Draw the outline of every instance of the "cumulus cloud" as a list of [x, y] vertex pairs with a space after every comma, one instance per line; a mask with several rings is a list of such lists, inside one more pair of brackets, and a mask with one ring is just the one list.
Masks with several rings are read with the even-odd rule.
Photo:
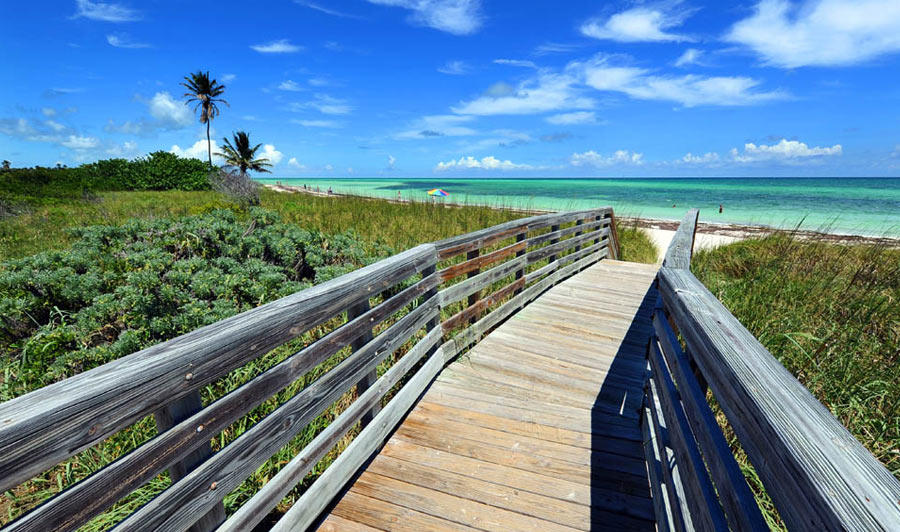
[[306, 166], [300, 163], [299, 162], [296, 157], [291, 157], [288, 162], [288, 166], [298, 169], [302, 169], [301, 170], [306, 168]]
[[726, 40], [742, 45], [757, 53], [766, 64], [788, 68], [807, 66], [840, 66], [861, 63], [883, 55], [900, 51], [900, 3], [895, 0], [807, 0], [796, 6], [788, 0], [762, 0], [757, 3], [753, 14], [735, 24], [726, 35]]
[[89, 0], [76, 0], [76, 12], [73, 18], [83, 17], [88, 19], [109, 22], [123, 22], [136, 21], [141, 19], [141, 14], [137, 11], [119, 4], [109, 3], [93, 2]]
[[[170, 152], [181, 157], [192, 158], [207, 161], [208, 159], [207, 139], [197, 140], [191, 147], [183, 149], [178, 145], [173, 145]], [[223, 158], [216, 154], [219, 150], [216, 140], [212, 139], [210, 143], [212, 150], [213, 163], [217, 165], [222, 165], [226, 163]]]
[[100, 145], [100, 141], [95, 137], [70, 135], [59, 143], [66, 148], [77, 150], [86, 150], [95, 148]]
[[303, 47], [290, 43], [288, 39], [281, 39], [262, 44], [251, 45], [250, 48], [261, 53], [295, 53], [303, 50]]
[[105, 128], [105, 131], [139, 135], [149, 135], [159, 130], [172, 130], [181, 129], [193, 124], [194, 117], [191, 109], [182, 102], [174, 99], [168, 92], [162, 90], [149, 99], [138, 98], [146, 106], [151, 119], [143, 118], [136, 121], [130, 121], [117, 125], [111, 121]]
[[151, 46], [146, 43], [137, 42], [131, 39], [131, 37], [126, 34], [111, 34], [106, 37], [108, 44], [114, 47], [128, 49], [135, 49], [148, 48]]
[[576, 112], [559, 114], [550, 116], [546, 118], [546, 122], [556, 125], [593, 124], [591, 123], [596, 123], [596, 117], [594, 111], [578, 111]]
[[787, 94], [781, 90], [767, 91], [759, 91], [760, 80], [742, 76], [711, 76], [689, 75], [680, 76], [656, 75], [643, 68], [611, 65], [606, 57], [600, 56], [580, 66], [583, 71], [585, 83], [598, 90], [623, 93], [635, 99], [646, 100], [672, 101], [688, 107], [708, 105], [727, 106], [753, 105], [788, 98]]
[[469, 73], [470, 69], [468, 65], [463, 61], [457, 60], [449, 61], [444, 65], [438, 68], [438, 72], [446, 74], [455, 75], [464, 75]]
[[665, 10], [661, 8], [637, 7], [613, 15], [607, 19], [595, 18], [587, 21], [579, 28], [582, 34], [591, 38], [624, 42], [668, 42], [691, 41], [690, 37], [666, 32], [665, 30], [681, 25], [689, 12], [682, 10]]
[[674, 66], [679, 67], [683, 67], [691, 65], [702, 65], [700, 57], [704, 54], [701, 50], [694, 48], [689, 48], [675, 61]]
[[509, 160], [500, 160], [493, 156], [487, 156], [479, 160], [472, 156], [468, 156], [446, 162], [439, 162], [434, 170], [437, 171], [444, 171], [458, 169], [500, 170], [504, 171], [520, 169], [533, 169], [533, 166], [525, 164], [518, 164], [514, 163]]
[[829, 147], [810, 147], [801, 141], [783, 139], [777, 143], [770, 145], [749, 143], [745, 143], [743, 153], [736, 148], [732, 148], [729, 153], [733, 161], [745, 163], [749, 162], [774, 161], [794, 162], [814, 158], [833, 156], [841, 156], [843, 147], [839, 144]]
[[474, 117], [468, 116], [446, 115], [427, 115], [415, 121], [405, 130], [393, 136], [398, 139], [421, 139], [448, 136], [466, 136], [475, 135], [477, 132], [473, 129], [462, 124], [464, 124], [474, 121]]
[[624, 150], [618, 150], [611, 155], [605, 156], [592, 150], [581, 153], [573, 153], [570, 159], [570, 164], [577, 167], [606, 167], [616, 165], [643, 165], [643, 154]]
[[690, 152], [677, 161], [678, 162], [688, 164], [705, 164], [717, 162], [720, 158], [718, 154], [714, 152], [708, 152], [702, 155], [695, 155]]
[[496, 96], [488, 94], [467, 102], [462, 102], [452, 109], [455, 113], [477, 115], [528, 114], [569, 109], [590, 109], [596, 106], [594, 100], [584, 96], [576, 86], [577, 80], [567, 73], [562, 74], [543, 72], [534, 79], [523, 82], [510, 94]]
[[274, 145], [270, 144], [263, 144], [261, 151], [257, 152], [257, 157], [268, 159], [269, 163], [276, 165], [282, 161], [283, 157], [283, 153], [277, 150]]
[[480, 0], [367, 0], [371, 3], [381, 5], [399, 7], [411, 10], [410, 22], [414, 24], [429, 27], [456, 35], [468, 35], [476, 32], [481, 28], [483, 16], [481, 12]]

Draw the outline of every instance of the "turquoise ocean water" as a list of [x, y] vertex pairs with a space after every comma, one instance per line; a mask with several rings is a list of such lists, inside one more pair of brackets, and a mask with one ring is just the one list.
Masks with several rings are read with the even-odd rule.
[[[428, 200], [427, 189], [442, 188], [450, 194], [444, 201], [535, 209], [566, 210], [611, 205], [619, 215], [671, 220], [680, 219], [688, 207], [699, 207], [701, 222], [730, 223], [793, 228], [802, 222], [802, 228], [845, 234], [900, 237], [900, 178], [701, 178], [581, 179], [447, 179], [427, 178], [405, 179], [335, 179], [281, 178], [260, 180], [265, 183], [281, 182], [286, 185], [320, 187], [323, 192], [331, 186], [335, 192], [375, 197], [396, 198], [399, 191], [404, 199]], [[724, 213], [717, 212], [721, 203]]]

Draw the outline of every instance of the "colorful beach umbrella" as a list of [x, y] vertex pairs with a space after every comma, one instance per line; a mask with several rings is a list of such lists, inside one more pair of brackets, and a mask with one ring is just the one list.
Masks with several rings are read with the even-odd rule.
[[436, 188], [428, 191], [427, 193], [432, 196], [445, 197], [449, 195], [447, 192], [442, 189], [438, 188]]

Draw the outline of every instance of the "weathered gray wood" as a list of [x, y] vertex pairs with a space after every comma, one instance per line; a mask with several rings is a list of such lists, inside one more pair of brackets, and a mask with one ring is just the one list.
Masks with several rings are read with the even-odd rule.
[[677, 391], [659, 349], [656, 336], [652, 335], [648, 354], [653, 372], [653, 379], [656, 385], [655, 392], [660, 402], [666, 422], [670, 442], [680, 468], [682, 485], [685, 490], [684, 497], [690, 511], [691, 523], [696, 530], [704, 531], [726, 531], [728, 527], [714, 489], [678, 397]]
[[688, 270], [663, 267], [659, 273], [659, 284], [666, 306], [710, 387], [787, 526], [793, 530], [900, 530], [900, 483], [841, 424], [831, 413], [768, 352]]
[[570, 238], [529, 252], [527, 255], [529, 264], [542, 260], [552, 254], [557, 254], [569, 249], [579, 250], [581, 245], [595, 238], [604, 237], [608, 234], [608, 227], [595, 231]]
[[593, 253], [600, 253], [600, 258], [605, 258], [607, 255], [607, 240], [603, 239], [599, 244], [595, 244], [585, 248], [577, 252], [570, 253], [526, 275], [526, 284], [530, 284], [531, 282], [544, 276], [558, 269], [567, 264]]
[[550, 232], [532, 237], [527, 239], [528, 247], [531, 248], [548, 241], [552, 244], [559, 242], [562, 237], [570, 235], [577, 232], [592, 231], [609, 225], [609, 220], [598, 216], [596, 220], [579, 225], [561, 229], [559, 225], [553, 225]]
[[[468, 296], [467, 304], [469, 308], [476, 306], [480, 297], [480, 290]], [[479, 257], [481, 250], [474, 250], [467, 253], [467, 262], [474, 261]], [[481, 272], [480, 267], [467, 272], [467, 278], [471, 278], [477, 275]], [[477, 316], [472, 316], [469, 322], [473, 322], [477, 320]], [[512, 253], [511, 249], [515, 247], [515, 245], [510, 247], [509, 255], [510, 254]], [[509, 256], [504, 254], [504, 257]]]
[[672, 514], [665, 489], [662, 470], [662, 461], [658, 451], [659, 446], [656, 440], [657, 436], [654, 430], [650, 408], [648, 403], [649, 399], [645, 394], [645, 403], [642, 411], [641, 422], [644, 454], [647, 467], [652, 499], [658, 532], [668, 532], [673, 529]]
[[517, 270], [521, 267], [527, 264], [528, 255], [524, 255], [501, 264], [463, 281], [441, 290], [438, 295], [442, 308], [461, 300], [471, 294], [488, 287], [495, 282], [512, 275]]
[[[584, 219], [578, 219], [576, 222], [575, 227], [580, 229], [579, 230], [575, 232], [575, 237], [579, 236], [583, 234], [583, 228], [581, 227], [584, 223]], [[578, 252], [581, 248], [581, 245], [579, 244], [575, 246], [574, 251]]]
[[610, 257], [614, 260], [619, 260], [620, 254], [619, 238], [618, 235], [615, 215], [611, 210], [608, 214], [602, 215], [610, 221], [610, 237], [611, 241], [610, 250]]
[[170, 402], [186, 395], [342, 311], [352, 304], [377, 293], [411, 276], [436, 261], [433, 245], [423, 245], [303, 291], [221, 321], [0, 404], [0, 492], [13, 487], [102, 440]]
[[[370, 387], [374, 384], [377, 379], [377, 369], [374, 369], [366, 375], [356, 384], [357, 395], [361, 395]], [[372, 328], [368, 330], [351, 342], [351, 350], [355, 352], [362, 348], [373, 340], [373, 333]], [[348, 308], [348, 320], [352, 320], [356, 318], [370, 310], [370, 305], [368, 299]], [[361, 418], [361, 424], [364, 428], [377, 413], [380, 408], [380, 404], [376, 403]]]
[[402, 318], [363, 348], [353, 353], [312, 384], [286, 402], [184, 478], [153, 499], [118, 525], [117, 530], [155, 530], [164, 531], [184, 529], [221, 500], [257, 468], [282, 447], [366, 374], [409, 339], [414, 332], [420, 329], [438, 313], [436, 299], [431, 298]]
[[[165, 406], [154, 414], [158, 433], [162, 433], [195, 414], [203, 409], [202, 399], [198, 390], [187, 395]], [[169, 467], [170, 480], [174, 483], [184, 477], [200, 464], [213, 455], [212, 447], [208, 444], [198, 447], [186, 455], [178, 462]], [[220, 503], [212, 508], [207, 514], [202, 517], [190, 528], [191, 532], [207, 532], [213, 530], [226, 519], [224, 505]]]
[[526, 245], [519, 242], [480, 256], [480, 249], [471, 250], [466, 253], [466, 261], [448, 267], [443, 269], [439, 272], [442, 280], [447, 281], [464, 274], [478, 273], [481, 268], [499, 261], [512, 255], [524, 249]]
[[692, 255], [699, 209], [690, 209], [681, 222], [667, 249], [663, 262], [663, 266], [678, 269], [689, 269]]
[[353, 403], [333, 421], [271, 479], [248, 501], [243, 505], [219, 528], [217, 532], [241, 532], [253, 529], [306, 475], [347, 432], [365, 412], [369, 411], [371, 405], [380, 404], [381, 399], [441, 338], [440, 329], [434, 328]]
[[[554, 244], [560, 241], [560, 235], [556, 234], [560, 231], [560, 226], [561, 225], [557, 224], [552, 225], [549, 233], [548, 234], [550, 237], [550, 244]], [[556, 255], [551, 255], [548, 259], [548, 263], [552, 264], [557, 259]], [[532, 245], [536, 245], [539, 243], [543, 242], [543, 240], [539, 241], [535, 241], [532, 239]]]
[[197, 413], [162, 433], [157, 437], [41, 505], [8, 525], [9, 531], [71, 530], [83, 524], [125, 495], [134, 490], [192, 450], [208, 444], [210, 438], [341, 349], [356, 337], [401, 309], [420, 296], [433, 292], [439, 281], [438, 275], [432, 274], [318, 340]]
[[525, 279], [521, 278], [480, 299], [473, 305], [469, 306], [456, 314], [446, 319], [442, 323], [443, 332], [448, 333], [463, 323], [468, 321], [471, 324], [477, 321], [480, 314], [490, 306], [519, 291], [525, 286]]
[[447, 359], [440, 347], [404, 386], [378, 415], [370, 426], [356, 437], [344, 451], [303, 495], [292, 506], [271, 530], [275, 532], [304, 531], [313, 523], [353, 475], [377, 449], [381, 447], [386, 439], [418, 399], [421, 394], [442, 368]]
[[708, 467], [729, 524], [732, 530], [769, 530], [766, 523], [724, 436], [707, 401], [703, 392], [690, 370], [685, 356], [675, 335], [662, 312], [656, 311], [653, 318], [654, 329], [659, 341], [663, 354], [675, 380], [688, 421]]
[[672, 529], [681, 532], [688, 530], [693, 530], [690, 524], [690, 513], [684, 498], [684, 493], [680, 483], [676, 481], [679, 474], [679, 464], [675, 461], [673, 452], [670, 446], [668, 430], [657, 390], [655, 381], [651, 375], [645, 386], [645, 402], [649, 407], [651, 415], [651, 427], [656, 437], [657, 453], [660, 459], [666, 493], [666, 500], [668, 504], [667, 513], [671, 515], [671, 521]]
[[[515, 279], [519, 286], [515, 289], [515, 293], [519, 293], [524, 285], [525, 267], [523, 266], [515, 272]], [[517, 243], [524, 243], [526, 237], [526, 233], [521, 233], [516, 237]], [[519, 257], [523, 256], [526, 252], [524, 248], [517, 252], [516, 256]]]

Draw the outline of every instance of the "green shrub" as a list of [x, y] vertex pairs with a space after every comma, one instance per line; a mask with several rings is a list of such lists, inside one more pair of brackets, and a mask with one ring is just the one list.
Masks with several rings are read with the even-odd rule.
[[210, 189], [207, 178], [208, 169], [206, 163], [192, 158], [182, 158], [169, 152], [157, 151], [131, 161], [120, 159], [102, 160], [82, 166], [90, 185], [97, 190], [205, 190]]
[[97, 226], [71, 230], [76, 239], [69, 250], [48, 252], [0, 264], [0, 344], [7, 351], [0, 362], [5, 377], [0, 385], [0, 400], [6, 400], [96, 366], [342, 274], [390, 253], [385, 247], [365, 247], [353, 233], [329, 235], [281, 223], [277, 213], [256, 208], [242, 222], [229, 210], [171, 220], [134, 220], [121, 226]]

